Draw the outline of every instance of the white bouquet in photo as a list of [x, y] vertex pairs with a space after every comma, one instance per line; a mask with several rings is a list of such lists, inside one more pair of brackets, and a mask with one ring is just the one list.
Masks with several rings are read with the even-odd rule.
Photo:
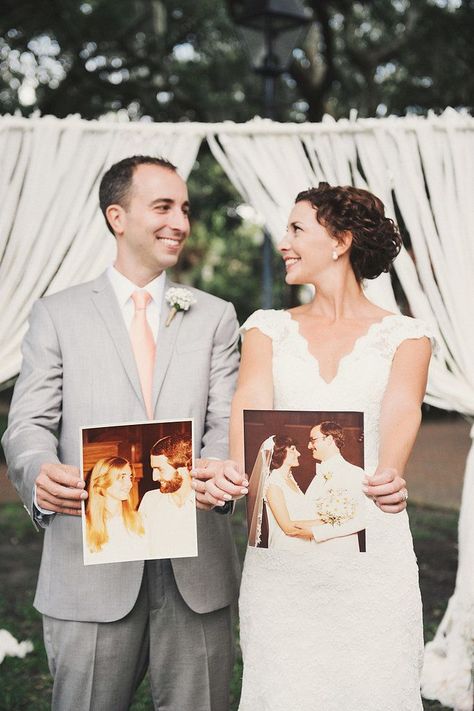
[[348, 494], [347, 489], [329, 489], [327, 496], [316, 499], [316, 516], [325, 524], [330, 524], [333, 526], [340, 525], [353, 518], [356, 513], [356, 505], [354, 501]]

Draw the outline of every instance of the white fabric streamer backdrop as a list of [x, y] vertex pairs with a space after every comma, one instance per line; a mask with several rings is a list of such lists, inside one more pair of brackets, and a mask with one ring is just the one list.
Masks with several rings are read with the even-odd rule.
[[186, 179], [195, 161], [204, 133], [195, 126], [186, 132], [173, 125], [84, 121], [73, 117], [63, 120], [50, 117], [29, 120], [3, 116], [0, 120], [0, 202], [2, 206], [0, 217], [0, 303], [4, 305], [0, 312], [0, 384], [17, 375], [20, 365], [20, 345], [27, 327], [27, 321], [33, 302], [41, 296], [94, 278], [111, 262], [115, 253], [115, 242], [107, 229], [98, 204], [98, 186], [101, 176], [111, 164], [127, 156], [140, 153], [169, 159]]
[[[324, 179], [331, 184], [349, 184], [370, 189], [383, 200], [391, 217], [395, 217], [394, 197], [410, 236], [414, 259], [403, 249], [394, 266], [413, 315], [430, 323], [439, 343], [430, 368], [427, 403], [474, 417], [474, 332], [472, 328], [474, 255], [473, 225], [471, 201], [474, 185], [474, 118], [447, 108], [442, 116], [341, 120], [326, 117], [321, 124], [279, 124], [258, 118], [246, 124], [126, 124], [51, 118], [34, 119], [0, 118], [0, 155], [3, 169], [0, 175], [0, 299], [9, 306], [0, 313], [0, 384], [18, 373], [20, 361], [19, 348], [33, 301], [38, 297], [94, 277], [111, 259], [114, 249], [98, 210], [97, 189], [101, 174], [113, 162], [133, 153], [161, 154], [177, 164], [184, 178], [190, 173], [204, 135], [214, 155], [242, 196], [262, 215], [276, 243], [283, 236], [287, 217], [296, 193]], [[459, 564], [455, 591], [434, 641], [427, 645], [423, 685], [424, 694], [460, 711], [472, 711], [472, 673], [474, 629], [474, 524], [474, 446], [467, 461], [459, 528]], [[388, 274], [366, 284], [370, 298], [389, 309], [397, 309]]]

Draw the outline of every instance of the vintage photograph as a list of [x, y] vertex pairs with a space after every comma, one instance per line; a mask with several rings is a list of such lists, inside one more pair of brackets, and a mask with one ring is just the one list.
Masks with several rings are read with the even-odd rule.
[[190, 472], [193, 465], [193, 420], [179, 420], [82, 428], [82, 473], [88, 495], [82, 510], [84, 565], [148, 559], [186, 557], [197, 556], [197, 546], [195, 496], [191, 484]]
[[361, 488], [364, 475], [364, 425], [363, 412], [244, 410], [244, 425], [245, 467], [250, 476], [247, 503], [248, 541], [250, 546], [299, 552], [315, 550], [319, 546], [329, 547], [338, 552], [366, 552], [365, 519], [366, 498]]

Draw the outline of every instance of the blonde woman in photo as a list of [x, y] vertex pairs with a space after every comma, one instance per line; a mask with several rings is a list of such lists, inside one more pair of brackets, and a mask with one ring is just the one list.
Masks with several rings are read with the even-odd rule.
[[140, 514], [133, 509], [129, 499], [133, 484], [133, 467], [127, 459], [119, 457], [107, 457], [97, 461], [92, 471], [87, 484], [88, 497], [86, 509], [86, 541], [85, 564], [144, 559], [144, 529]]

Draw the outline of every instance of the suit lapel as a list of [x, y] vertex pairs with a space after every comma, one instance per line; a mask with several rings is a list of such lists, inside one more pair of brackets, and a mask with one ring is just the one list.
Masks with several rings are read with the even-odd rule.
[[143, 397], [137, 368], [131, 345], [130, 338], [125, 325], [124, 319], [111, 284], [105, 273], [93, 282], [92, 293], [92, 300], [114, 344], [125, 371], [135, 392], [143, 403]]
[[163, 299], [161, 308], [160, 323], [157, 337], [155, 367], [154, 371], [152, 401], [154, 410], [156, 408], [156, 404], [173, 352], [176, 339], [184, 316], [184, 312], [180, 311], [176, 313], [169, 326], [165, 326], [169, 311], [169, 305], [166, 301], [165, 296], [168, 289], [172, 286], [180, 286], [172, 283], [166, 277]]

